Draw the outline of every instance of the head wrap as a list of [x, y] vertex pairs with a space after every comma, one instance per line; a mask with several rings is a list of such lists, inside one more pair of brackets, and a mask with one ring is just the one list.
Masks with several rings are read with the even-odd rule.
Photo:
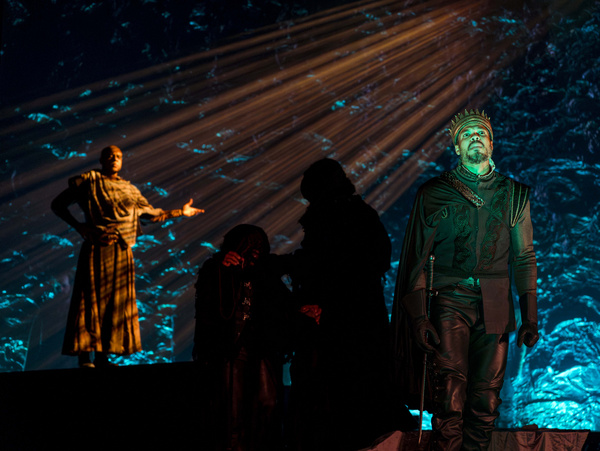
[[455, 117], [449, 130], [454, 145], [458, 144], [458, 137], [462, 129], [467, 126], [478, 125], [484, 128], [488, 131], [491, 140], [493, 143], [493, 135], [492, 128], [489, 116], [487, 116], [483, 110], [480, 114], [479, 110], [471, 110], [469, 113], [466, 109], [464, 114], [459, 113]]
[[270, 246], [268, 238], [263, 229], [257, 226], [248, 224], [241, 224], [236, 226], [225, 234], [223, 243], [221, 247], [222, 252], [234, 251], [243, 257], [245, 257], [253, 250], [258, 250], [262, 257], [270, 252]]
[[355, 187], [347, 176], [340, 163], [332, 159], [324, 158], [312, 164], [304, 173], [300, 188], [303, 197], [312, 203], [320, 199], [329, 198], [333, 198], [341, 196], [351, 196], [355, 191]]

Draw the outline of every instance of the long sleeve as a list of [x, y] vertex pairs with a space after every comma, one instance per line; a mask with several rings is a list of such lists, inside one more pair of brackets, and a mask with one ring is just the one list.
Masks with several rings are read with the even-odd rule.
[[511, 254], [512, 252], [511, 264], [513, 268], [515, 285], [520, 296], [527, 293], [536, 294], [537, 286], [537, 267], [536, 258], [533, 246], [533, 229], [530, 214], [530, 204], [528, 199], [525, 207], [521, 213], [516, 224], [510, 231], [511, 239]]

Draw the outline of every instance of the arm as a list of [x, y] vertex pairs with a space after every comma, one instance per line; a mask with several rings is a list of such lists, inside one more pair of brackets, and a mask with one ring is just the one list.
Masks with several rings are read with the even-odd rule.
[[425, 206], [426, 202], [424, 190], [420, 189], [418, 193], [409, 219], [404, 240], [396, 285], [395, 302], [395, 311], [405, 313], [408, 318], [412, 332], [413, 339], [420, 349], [426, 352], [433, 352], [433, 348], [426, 338], [430, 335], [434, 345], [440, 344], [437, 332], [427, 316], [427, 304], [426, 281], [424, 269], [428, 257], [433, 247], [433, 242], [436, 234], [438, 221], [437, 216], [428, 217]]
[[84, 223], [80, 223], [72, 214], [69, 209], [70, 206], [76, 202], [77, 198], [75, 189], [71, 186], [62, 192], [52, 201], [51, 206], [52, 211], [60, 218], [77, 231], [81, 235], [84, 240], [91, 240], [94, 233], [95, 229]]
[[539, 339], [537, 312], [537, 264], [533, 244], [533, 232], [530, 215], [530, 205], [528, 200], [516, 224], [511, 230], [511, 247], [512, 257], [511, 264], [513, 265], [515, 282], [519, 296], [519, 303], [521, 312], [522, 324], [518, 332], [517, 344], [520, 348], [524, 342], [528, 347], [532, 347]]
[[[221, 264], [226, 267], [237, 266], [243, 265], [244, 259], [236, 251], [229, 251], [223, 258]], [[309, 317], [314, 319], [317, 324], [320, 324], [320, 319], [322, 311], [318, 305], [304, 305], [300, 307], [299, 312]], [[286, 261], [286, 256], [280, 256], [270, 253], [269, 258], [282, 263]], [[276, 270], [272, 273], [278, 278], [280, 277]], [[273, 265], [270, 265], [266, 271], [271, 271]]]
[[181, 216], [191, 217], [201, 213], [206, 212], [202, 209], [199, 209], [192, 207], [193, 199], [190, 199], [188, 203], [184, 204], [183, 208], [181, 209], [162, 211], [156, 215], [151, 215], [147, 214], [143, 215], [144, 219], [150, 222], [161, 222], [173, 218]]
[[426, 284], [424, 270], [429, 256], [432, 251], [439, 222], [439, 214], [440, 208], [427, 212], [427, 205], [428, 199], [425, 189], [419, 189], [407, 226], [403, 243], [401, 258], [399, 264], [399, 270], [396, 290], [398, 290], [398, 300], [412, 292], [426, 289]]
[[536, 295], [537, 290], [537, 265], [536, 258], [533, 246], [533, 230], [530, 215], [530, 205], [528, 200], [516, 224], [511, 230], [511, 265], [513, 266], [515, 277], [515, 283], [519, 296], [529, 293]]
[[434, 351], [434, 347], [428, 343], [428, 336], [431, 336], [434, 345], [440, 345], [440, 340], [435, 328], [428, 317], [427, 306], [427, 294], [425, 288], [412, 292], [405, 296], [400, 301], [409, 319], [414, 339], [418, 347], [423, 351], [428, 353]]

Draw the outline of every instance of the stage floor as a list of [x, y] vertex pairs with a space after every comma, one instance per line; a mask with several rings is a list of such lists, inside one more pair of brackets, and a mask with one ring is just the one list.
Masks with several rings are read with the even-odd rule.
[[[110, 447], [157, 450], [201, 449], [203, 419], [200, 407], [206, 388], [196, 365], [191, 362], [168, 364], [144, 365], [113, 368], [107, 370], [77, 369], [0, 373], [0, 447], [1, 451], [26, 450], [92, 450]], [[494, 433], [494, 450], [578, 450], [593, 451], [600, 450], [600, 432], [541, 430], [535, 431], [499, 430]], [[416, 432], [393, 432], [368, 449], [379, 451], [419, 450]], [[428, 440], [430, 432], [425, 430], [424, 443]]]

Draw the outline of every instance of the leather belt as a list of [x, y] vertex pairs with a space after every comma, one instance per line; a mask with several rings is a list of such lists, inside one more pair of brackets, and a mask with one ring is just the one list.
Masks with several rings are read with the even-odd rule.
[[461, 280], [458, 285], [460, 285], [468, 287], [476, 288], [480, 287], [480, 282], [478, 278], [473, 277], [469, 277], [469, 278]]

